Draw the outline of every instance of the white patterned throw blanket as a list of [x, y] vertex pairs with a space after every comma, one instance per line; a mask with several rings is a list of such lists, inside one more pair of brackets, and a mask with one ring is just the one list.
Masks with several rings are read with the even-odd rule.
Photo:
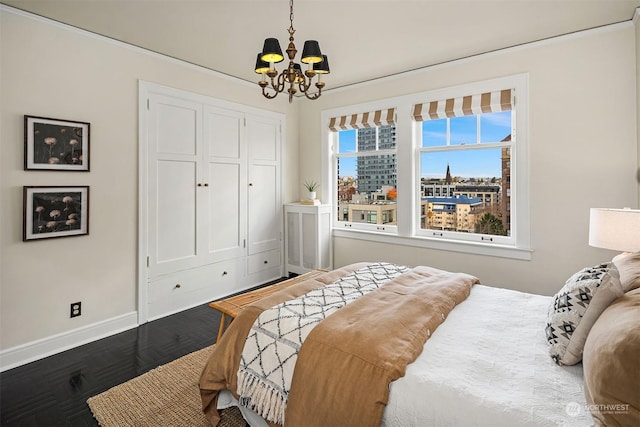
[[298, 298], [284, 302], [262, 312], [254, 323], [244, 345], [238, 371], [238, 393], [241, 405], [253, 409], [265, 419], [283, 425], [287, 401], [298, 354], [305, 339], [314, 327], [332, 313], [408, 271], [408, 267], [385, 263], [374, 263], [353, 272], [326, 286], [313, 290]]

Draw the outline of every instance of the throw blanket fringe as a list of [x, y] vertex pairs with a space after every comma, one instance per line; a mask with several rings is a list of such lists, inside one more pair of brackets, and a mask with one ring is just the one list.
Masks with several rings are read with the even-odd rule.
[[238, 372], [238, 392], [240, 396], [239, 402], [241, 406], [249, 408], [260, 414], [265, 418], [281, 425], [285, 424], [283, 416], [286, 408], [286, 397], [281, 394], [279, 390], [262, 382], [259, 378], [245, 371]]

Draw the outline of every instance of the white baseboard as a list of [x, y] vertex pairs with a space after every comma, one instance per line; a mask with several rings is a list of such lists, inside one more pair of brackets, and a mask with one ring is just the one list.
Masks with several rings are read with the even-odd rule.
[[14, 368], [61, 352], [91, 342], [137, 327], [137, 312], [134, 311], [103, 321], [41, 339], [0, 351], [0, 372]]

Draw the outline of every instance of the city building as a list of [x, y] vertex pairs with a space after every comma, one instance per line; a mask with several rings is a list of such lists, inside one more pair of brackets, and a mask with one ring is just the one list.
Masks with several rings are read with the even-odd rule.
[[[502, 220], [505, 230], [510, 234], [511, 226], [511, 152], [510, 148], [506, 147], [502, 149], [501, 157], [502, 163], [502, 195], [500, 199], [500, 213], [501, 211], [500, 219]], [[504, 139], [507, 140], [511, 140], [511, 134]]]
[[476, 222], [480, 215], [484, 214], [483, 201], [479, 198], [471, 198], [464, 196], [456, 196], [452, 197], [428, 197], [422, 199], [421, 210], [421, 228], [464, 232], [474, 232]]
[[[397, 165], [395, 154], [385, 154], [376, 156], [362, 156], [358, 157], [357, 166], [357, 176], [358, 178], [357, 189], [359, 193], [369, 194], [378, 190], [385, 186], [395, 187], [397, 183], [396, 171]], [[376, 150], [376, 143], [379, 150], [391, 149], [395, 148], [395, 137], [396, 131], [395, 126], [381, 126], [377, 128], [370, 128], [358, 129], [357, 136], [357, 140], [358, 152], [364, 152]]]
[[501, 196], [501, 188], [499, 184], [472, 185], [466, 184], [460, 184], [454, 187], [453, 196], [462, 196], [470, 198], [477, 198], [481, 200], [485, 209], [485, 212], [491, 213], [497, 217], [501, 216], [500, 202]]
[[371, 204], [358, 204], [352, 203], [348, 204], [348, 221], [362, 223], [395, 225], [397, 220], [397, 204], [390, 202], [375, 202]]

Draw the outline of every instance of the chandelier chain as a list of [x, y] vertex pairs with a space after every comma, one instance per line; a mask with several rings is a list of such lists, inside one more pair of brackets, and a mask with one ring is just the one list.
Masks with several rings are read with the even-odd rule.
[[290, 30], [293, 30], [293, 21], [294, 17], [293, 10], [293, 0], [290, 0]]

